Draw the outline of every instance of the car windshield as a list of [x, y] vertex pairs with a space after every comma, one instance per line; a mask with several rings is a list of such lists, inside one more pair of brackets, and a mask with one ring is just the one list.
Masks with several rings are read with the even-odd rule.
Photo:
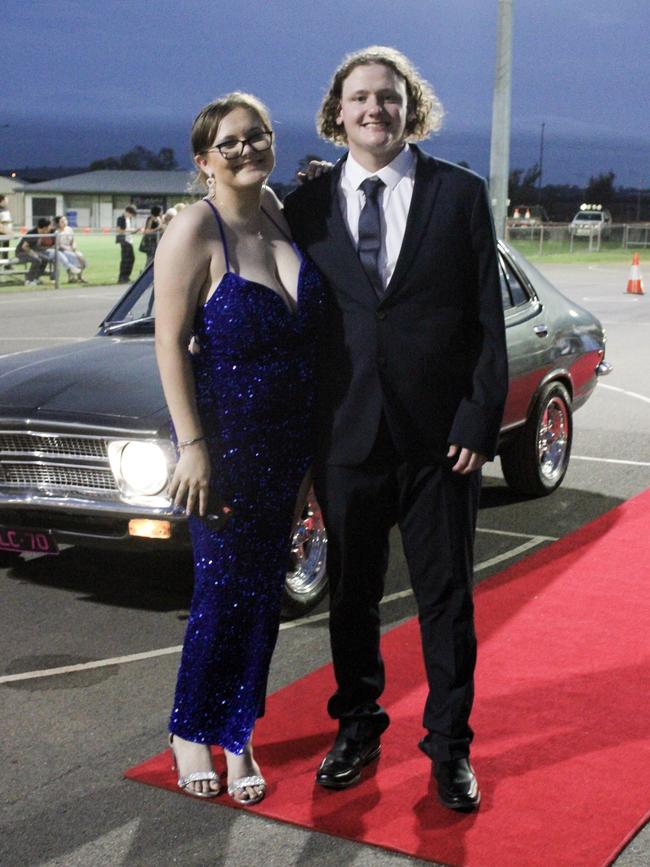
[[574, 219], [577, 221], [602, 221], [603, 217], [602, 213], [598, 212], [585, 212], [577, 215]]
[[108, 315], [101, 325], [106, 329], [112, 330], [121, 329], [128, 329], [129, 325], [137, 326], [146, 322], [153, 323], [155, 315], [154, 280], [153, 267], [148, 267], [136, 281]]

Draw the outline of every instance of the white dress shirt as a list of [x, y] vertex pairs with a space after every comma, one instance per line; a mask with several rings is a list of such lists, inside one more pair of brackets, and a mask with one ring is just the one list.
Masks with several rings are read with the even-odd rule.
[[381, 244], [378, 263], [379, 272], [383, 285], [387, 286], [393, 274], [402, 244], [415, 181], [416, 157], [407, 144], [393, 161], [379, 171], [371, 172], [364, 168], [349, 154], [344, 164], [339, 181], [339, 201], [342, 213], [355, 248], [358, 244], [358, 226], [360, 214], [365, 202], [365, 194], [358, 188], [366, 178], [375, 177], [379, 178], [386, 184], [379, 192], [381, 231]]

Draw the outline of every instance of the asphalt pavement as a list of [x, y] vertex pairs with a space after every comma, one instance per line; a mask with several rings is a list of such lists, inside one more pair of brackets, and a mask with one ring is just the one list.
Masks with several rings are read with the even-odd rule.
[[[191, 590], [191, 571], [187, 560], [162, 556], [126, 556], [68, 548], [55, 558], [31, 556], [0, 564], [1, 621], [0, 708], [1, 765], [0, 862], [6, 867], [91, 867], [246, 864], [387, 867], [425, 862], [123, 781], [123, 770], [162, 749]], [[549, 265], [539, 269], [576, 303], [591, 309], [605, 324], [608, 334], [607, 356], [615, 371], [600, 383], [588, 404], [576, 413], [572, 462], [562, 487], [549, 498], [519, 501], [504, 484], [498, 462], [487, 467], [477, 537], [477, 581], [484, 580], [509, 564], [577, 528], [650, 486], [650, 296], [626, 296], [627, 268], [611, 265]], [[89, 337], [121, 291], [121, 287], [78, 288], [0, 295], [0, 356]], [[269, 682], [272, 692], [329, 661], [326, 610], [324, 604], [307, 620], [283, 622]], [[383, 610], [385, 630], [415, 614], [400, 543], [395, 534]], [[639, 867], [650, 863], [650, 829], [643, 830], [616, 860], [617, 867]], [[51, 670], [80, 665], [80, 670], [52, 675]], [[26, 679], [2, 682], [3, 677], [23, 673]]]

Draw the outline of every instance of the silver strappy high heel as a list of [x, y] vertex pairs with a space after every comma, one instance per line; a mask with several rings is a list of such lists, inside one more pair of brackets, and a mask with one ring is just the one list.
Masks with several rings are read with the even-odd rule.
[[[238, 804], [242, 806], [250, 806], [259, 802], [263, 799], [266, 793], [266, 782], [263, 777], [256, 775], [251, 775], [235, 779], [232, 783], [228, 784], [227, 791], [231, 798]], [[254, 786], [261, 788], [260, 794], [255, 797], [246, 799], [240, 799], [235, 797], [235, 793]]]
[[[207, 792], [199, 792], [187, 787], [193, 782], [208, 781], [216, 781], [220, 783], [219, 775], [213, 770], [201, 771], [194, 772], [185, 777], [178, 776], [178, 780], [177, 784], [186, 794], [200, 798], [210, 798], [215, 797], [220, 793], [221, 789], [211, 790]], [[169, 745], [172, 752], [172, 770], [178, 771], [178, 765], [174, 751], [173, 740], [173, 734], [169, 734]]]

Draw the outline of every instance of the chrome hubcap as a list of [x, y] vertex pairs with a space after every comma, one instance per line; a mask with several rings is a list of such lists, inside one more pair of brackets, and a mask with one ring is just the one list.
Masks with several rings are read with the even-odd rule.
[[551, 483], [555, 482], [562, 472], [566, 461], [569, 439], [569, 427], [567, 406], [561, 397], [555, 396], [547, 403], [538, 432], [538, 456], [540, 472], [545, 481]]
[[326, 579], [326, 557], [327, 537], [321, 513], [315, 501], [310, 500], [307, 505], [302, 518], [295, 530], [292, 542], [291, 555], [292, 569], [287, 573], [286, 582], [287, 588], [291, 593], [299, 596], [310, 594], [318, 590]]

